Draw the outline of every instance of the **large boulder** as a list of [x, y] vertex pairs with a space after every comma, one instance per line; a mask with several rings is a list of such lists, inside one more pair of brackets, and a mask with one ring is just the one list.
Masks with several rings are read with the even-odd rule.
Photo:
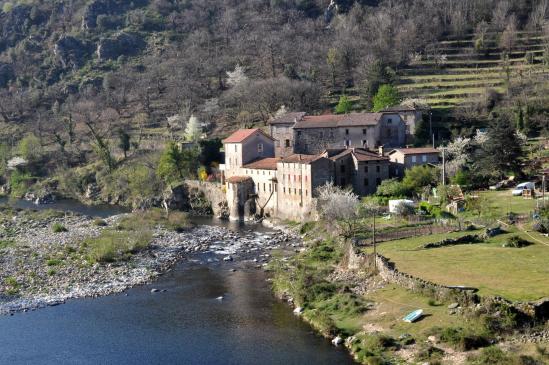
[[55, 43], [53, 52], [61, 64], [63, 68], [77, 68], [83, 65], [86, 59], [91, 53], [90, 45], [86, 42], [69, 35], [64, 35]]
[[111, 37], [100, 40], [96, 51], [97, 57], [101, 60], [115, 59], [123, 55], [133, 55], [138, 53], [145, 47], [146, 43], [139, 35], [125, 32], [121, 32]]

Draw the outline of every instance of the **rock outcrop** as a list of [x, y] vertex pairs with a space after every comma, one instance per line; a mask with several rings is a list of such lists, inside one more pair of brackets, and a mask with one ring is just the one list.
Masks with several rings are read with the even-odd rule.
[[145, 47], [146, 43], [139, 35], [125, 32], [121, 32], [111, 37], [100, 40], [97, 46], [96, 53], [97, 57], [101, 60], [115, 59], [123, 55], [128, 56], [137, 54]]
[[53, 51], [58, 60], [61, 64], [63, 68], [77, 68], [83, 65], [85, 60], [91, 53], [90, 45], [86, 42], [72, 36], [64, 35], [55, 43]]

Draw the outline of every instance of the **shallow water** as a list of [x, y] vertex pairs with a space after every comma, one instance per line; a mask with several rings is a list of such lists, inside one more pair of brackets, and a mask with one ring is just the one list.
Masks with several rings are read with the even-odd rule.
[[[353, 364], [345, 350], [333, 348], [328, 341], [313, 334], [310, 328], [295, 316], [287, 305], [273, 298], [262, 271], [251, 269], [239, 269], [235, 272], [229, 271], [229, 264], [205, 265], [194, 263], [183, 263], [153, 284], [134, 288], [123, 294], [94, 299], [71, 300], [66, 304], [0, 318], [0, 364], [238, 364]], [[166, 292], [151, 293], [151, 288], [166, 289]]]
[[[66, 304], [13, 315], [0, 317], [0, 364], [205, 364], [210, 365], [245, 364], [353, 364], [352, 360], [345, 350], [334, 348], [328, 341], [314, 334], [311, 328], [294, 315], [288, 305], [274, 298], [263, 271], [251, 268], [241, 268], [239, 264], [220, 262], [205, 264], [213, 254], [204, 254], [183, 262], [152, 284], [133, 288], [124, 293], [100, 298], [70, 300]], [[37, 207], [70, 210], [89, 215], [105, 217], [123, 211], [109, 207], [87, 207], [71, 201]], [[263, 227], [243, 225], [204, 218], [196, 218], [196, 224], [222, 225], [234, 230], [245, 231], [268, 231]], [[25, 208], [27, 203], [36, 208], [31, 202], [14, 202], [17, 207]], [[153, 288], [167, 291], [151, 294]], [[215, 299], [222, 296], [223, 300]]]

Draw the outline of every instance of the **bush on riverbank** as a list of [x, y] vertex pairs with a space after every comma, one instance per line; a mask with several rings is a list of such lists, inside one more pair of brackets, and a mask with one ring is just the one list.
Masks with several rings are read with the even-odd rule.
[[152, 229], [158, 226], [164, 227], [166, 229], [181, 232], [186, 230], [192, 228], [192, 223], [191, 223], [187, 213], [178, 211], [172, 211], [167, 214], [164, 210], [157, 208], [153, 208], [148, 210], [134, 213], [122, 219], [118, 224], [118, 228], [122, 230], [133, 231], [144, 229]]
[[131, 255], [148, 248], [152, 239], [152, 235], [150, 231], [142, 230], [130, 232], [115, 231], [106, 229], [102, 231], [98, 237], [86, 239], [83, 243], [83, 247], [88, 252], [87, 256], [89, 261], [103, 263], [121, 261], [129, 259]]
[[58, 222], [56, 222], [52, 225], [52, 229], [53, 233], [59, 233], [66, 232], [68, 231], [66, 227], [62, 224]]

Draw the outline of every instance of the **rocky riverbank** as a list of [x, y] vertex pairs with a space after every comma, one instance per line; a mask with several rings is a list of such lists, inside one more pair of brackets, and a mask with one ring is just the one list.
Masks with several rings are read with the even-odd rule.
[[[297, 237], [279, 231], [258, 233], [246, 230], [233, 231], [224, 227], [203, 225], [194, 227], [182, 232], [177, 232], [158, 226], [152, 231], [152, 241], [147, 249], [134, 254], [127, 260], [110, 263], [91, 263], [85, 256], [85, 240], [99, 236], [103, 230], [115, 227], [125, 215], [117, 215], [100, 222], [90, 217], [75, 215], [29, 216], [19, 211], [12, 216], [3, 215], [0, 227], [0, 314], [6, 314], [59, 304], [70, 298], [93, 297], [121, 292], [130, 287], [150, 282], [169, 269], [179, 260], [186, 256], [205, 253], [209, 254], [205, 262], [246, 260], [259, 269], [270, 260], [272, 249], [292, 250], [301, 245]], [[56, 233], [51, 228], [56, 225], [66, 229]]]

